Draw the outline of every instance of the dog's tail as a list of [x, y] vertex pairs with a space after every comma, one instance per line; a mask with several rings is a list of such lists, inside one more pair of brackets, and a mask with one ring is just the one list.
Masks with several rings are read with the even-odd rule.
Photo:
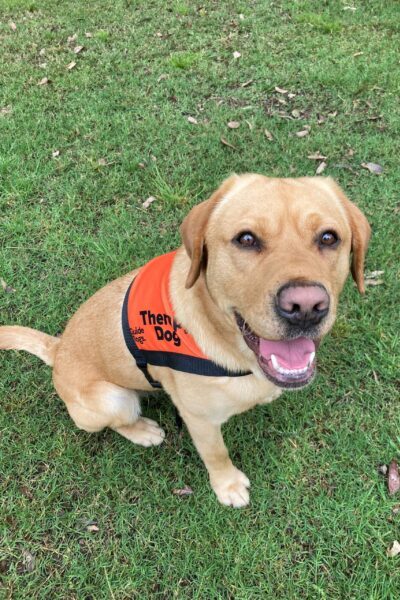
[[33, 329], [27, 327], [15, 326], [2, 326], [0, 329], [0, 349], [12, 350], [24, 350], [37, 356], [49, 366], [53, 366], [57, 349], [60, 342], [60, 338], [54, 337]]

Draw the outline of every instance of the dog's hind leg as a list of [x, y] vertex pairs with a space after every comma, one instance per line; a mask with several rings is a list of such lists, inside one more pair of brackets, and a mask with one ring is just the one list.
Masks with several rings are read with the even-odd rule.
[[97, 380], [86, 384], [68, 386], [65, 380], [59, 381], [55, 374], [54, 383], [57, 391], [66, 404], [68, 411], [78, 428], [91, 432], [99, 431], [106, 427], [113, 429], [134, 443], [147, 447], [160, 444], [166, 435], [155, 421], [140, 416], [140, 402], [138, 394], [134, 391], [127, 389], [106, 381]]

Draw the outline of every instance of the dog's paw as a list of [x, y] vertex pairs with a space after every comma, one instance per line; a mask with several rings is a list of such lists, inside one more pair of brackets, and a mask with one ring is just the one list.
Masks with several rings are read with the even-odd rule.
[[243, 507], [249, 504], [249, 492], [250, 482], [244, 473], [234, 467], [228, 473], [213, 479], [211, 483], [219, 501], [225, 505], [237, 508]]
[[130, 426], [121, 427], [116, 429], [116, 431], [134, 443], [143, 446], [148, 447], [161, 444], [165, 437], [165, 432], [155, 421], [141, 416], [135, 423]]

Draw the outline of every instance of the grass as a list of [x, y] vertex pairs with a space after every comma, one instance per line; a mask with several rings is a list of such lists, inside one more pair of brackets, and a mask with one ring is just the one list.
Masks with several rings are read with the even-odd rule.
[[[206, 473], [186, 432], [176, 431], [172, 407], [166, 396], [144, 400], [144, 412], [165, 426], [168, 438], [160, 449], [140, 449], [108, 430], [96, 436], [77, 431], [52, 388], [50, 370], [36, 358], [22, 353], [0, 353], [1, 548], [0, 553], [1, 594], [6, 598], [114, 599], [151, 598], [241, 599], [256, 598], [396, 599], [400, 583], [399, 558], [389, 558], [385, 551], [400, 534], [400, 516], [391, 512], [400, 499], [389, 497], [378, 465], [400, 457], [398, 300], [399, 296], [398, 193], [399, 86], [398, 54], [400, 6], [393, 0], [351, 3], [314, 1], [169, 3], [142, 0], [75, 2], [0, 0], [0, 277], [16, 291], [0, 293], [0, 322], [28, 325], [57, 334], [81, 302], [106, 282], [179, 244], [178, 225], [192, 204], [207, 196], [229, 172], [256, 171], [279, 176], [313, 175], [318, 164], [306, 156], [317, 151], [328, 156], [325, 173], [336, 178], [367, 215], [374, 229], [367, 269], [384, 270], [383, 285], [369, 288], [365, 298], [358, 297], [352, 281], [346, 285], [337, 324], [321, 350], [319, 377], [311, 388], [231, 420], [224, 432], [234, 460], [249, 476], [253, 485], [251, 506], [239, 512], [220, 507], [208, 485]], [[359, 166], [372, 161], [384, 166], [384, 175], [376, 176]], [[172, 494], [172, 489], [190, 484], [195, 494], [183, 499]], [[310, 124], [310, 135], [300, 139], [294, 134]], [[147, 211], [140, 205], [150, 195], [157, 197]], [[297, 95], [291, 98], [274, 90], [277, 86]], [[237, 130], [226, 128], [231, 119], [241, 122]], [[85, 45], [79, 54], [72, 52], [75, 45]], [[274, 141], [267, 140], [264, 129], [271, 131]], [[220, 143], [223, 136], [235, 149]], [[93, 521], [99, 530], [87, 531]], [[44, 76], [51, 82], [38, 86]]]

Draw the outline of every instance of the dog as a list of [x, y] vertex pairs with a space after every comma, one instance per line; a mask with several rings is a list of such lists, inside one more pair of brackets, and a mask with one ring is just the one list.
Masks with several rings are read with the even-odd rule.
[[136, 444], [150, 446], [160, 444], [166, 436], [157, 423], [140, 415], [139, 393], [162, 388], [168, 393], [179, 412], [208, 471], [211, 485], [220, 503], [240, 508], [248, 504], [250, 483], [246, 475], [233, 465], [223, 440], [220, 427], [232, 416], [275, 399], [286, 389], [300, 388], [310, 383], [316, 372], [316, 352], [321, 341], [334, 324], [339, 296], [348, 274], [351, 253], [351, 271], [360, 293], [364, 293], [364, 260], [370, 237], [370, 227], [366, 218], [331, 178], [313, 177], [286, 179], [270, 178], [257, 174], [231, 175], [206, 201], [193, 207], [180, 227], [183, 243], [180, 248], [108, 284], [83, 304], [69, 322], [60, 339], [29, 328], [14, 326], [0, 326], [0, 349], [26, 350], [53, 367], [53, 383], [77, 427], [92, 433], [109, 427]]

